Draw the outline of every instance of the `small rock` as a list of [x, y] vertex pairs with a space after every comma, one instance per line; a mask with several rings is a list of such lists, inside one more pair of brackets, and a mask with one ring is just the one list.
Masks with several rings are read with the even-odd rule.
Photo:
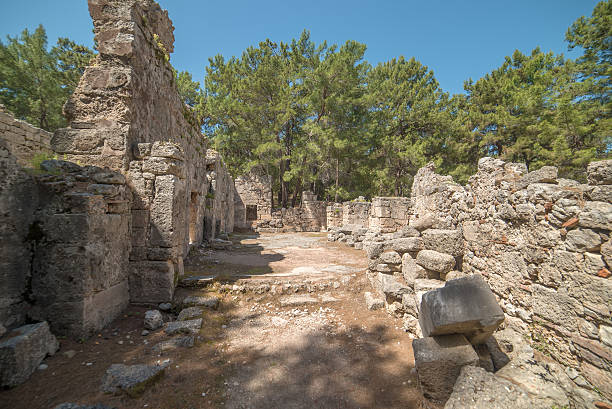
[[163, 341], [159, 343], [152, 347], [152, 351], [154, 354], [161, 355], [168, 351], [174, 350], [178, 348], [188, 348], [193, 347], [194, 343], [194, 336], [190, 335], [188, 336], [184, 336], [178, 337]]
[[48, 365], [43, 363], [44, 364], [40, 364], [38, 367], [39, 370], [44, 370], [48, 369]]
[[378, 298], [374, 296], [371, 292], [365, 292], [364, 295], [366, 303], [366, 307], [370, 310], [375, 310], [380, 309], [384, 307], [384, 301], [382, 298]]
[[144, 329], [141, 333], [142, 336], [146, 336], [149, 335], [150, 332], [149, 331], [145, 329], [145, 331]]
[[68, 350], [63, 353], [63, 355], [70, 359], [74, 357], [76, 355], [76, 351], [72, 350]]
[[115, 407], [111, 407], [98, 403], [100, 404], [92, 405], [78, 404], [72, 403], [63, 403], [53, 408], [56, 409], [118, 409]]
[[160, 303], [158, 306], [159, 310], [164, 311], [168, 311], [172, 309], [172, 304], [170, 303]]
[[151, 330], [155, 330], [159, 328], [163, 325], [163, 317], [160, 311], [156, 310], [150, 310], [146, 311], [144, 319], [144, 325], [145, 329]]

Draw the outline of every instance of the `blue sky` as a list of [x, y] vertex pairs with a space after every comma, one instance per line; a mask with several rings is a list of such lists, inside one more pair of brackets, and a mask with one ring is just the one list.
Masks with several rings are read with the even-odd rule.
[[[414, 57], [433, 70], [442, 87], [452, 93], [463, 92], [463, 81], [471, 77], [475, 80], [501, 65], [504, 57], [517, 49], [527, 53], [536, 46], [572, 57], [577, 53], [569, 53], [563, 37], [570, 24], [582, 15], [590, 16], [597, 0], [406, 0], [402, 1], [322, 0], [298, 1], [288, 0], [235, 0], [217, 1], [187, 0], [159, 0], [162, 7], [167, 9], [175, 27], [175, 51], [170, 60], [176, 69], [191, 71], [197, 81], [203, 78], [209, 57], [219, 54], [226, 56], [239, 55], [247, 47], [267, 38], [279, 42], [298, 37], [303, 29], [309, 29], [314, 42], [343, 43], [347, 40], [355, 40], [367, 44], [366, 60], [374, 65], [398, 56]], [[90, 46], [93, 45], [92, 23], [88, 13], [86, 0], [26, 0], [18, 1], [0, 0], [0, 38], [17, 35], [25, 28], [34, 29], [40, 22], [46, 27], [50, 44], [60, 35]]]

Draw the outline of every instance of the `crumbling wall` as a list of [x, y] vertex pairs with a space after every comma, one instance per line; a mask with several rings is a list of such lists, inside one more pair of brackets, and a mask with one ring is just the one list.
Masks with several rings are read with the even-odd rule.
[[33, 126], [23, 121], [17, 119], [6, 110], [2, 104], [0, 104], [0, 137], [4, 142], [6, 147], [15, 158], [18, 164], [22, 166], [29, 166], [32, 161], [37, 154], [52, 154], [50, 143], [52, 134], [42, 129]]
[[[485, 277], [507, 315], [518, 318], [524, 323], [523, 331], [531, 337], [536, 347], [565, 365], [578, 369], [586, 379], [606, 396], [612, 399], [612, 323], [610, 319], [612, 308], [612, 285], [610, 270], [612, 266], [612, 245], [610, 239], [612, 228], [612, 160], [593, 163], [588, 168], [588, 184], [557, 178], [557, 168], [547, 167], [527, 173], [526, 166], [483, 157], [476, 173], [463, 191], [453, 186], [452, 193], [439, 198], [440, 190], [415, 189], [413, 198], [416, 213], [428, 212], [434, 215], [434, 224], [455, 225], [462, 230], [465, 243], [462, 269], [464, 273], [479, 273]], [[415, 177], [415, 186], [425, 186], [435, 177], [430, 166]], [[429, 206], [433, 199], [438, 203], [437, 211]]]
[[256, 231], [263, 232], [318, 232], [327, 228], [327, 202], [317, 200], [317, 196], [311, 192], [306, 191], [302, 193], [302, 202], [300, 207], [288, 208], [284, 208], [273, 211], [271, 217], [255, 223], [254, 227]]
[[338, 228], [342, 226], [343, 218], [343, 205], [340, 203], [335, 203], [326, 207], [326, 223], [328, 228]]
[[234, 227], [235, 218], [234, 197], [234, 182], [224, 166], [222, 159], [219, 153], [213, 150], [207, 150], [206, 158], [207, 162], [207, 177], [210, 184], [208, 192], [206, 194], [206, 207], [205, 205], [204, 227], [205, 237], [210, 240], [215, 239], [221, 232], [232, 232]]
[[262, 176], [254, 172], [252, 172], [236, 178], [235, 183], [234, 205], [235, 227], [242, 229], [252, 229], [258, 221], [271, 219], [272, 205], [271, 187], [270, 178]]
[[[223, 163], [206, 155], [206, 142], [201, 133], [193, 111], [181, 101], [176, 88], [175, 74], [169, 62], [174, 40], [172, 22], [158, 4], [149, 0], [89, 0], [89, 8], [94, 24], [99, 53], [94, 64], [87, 68], [73, 95], [64, 107], [71, 126], [56, 132], [52, 140], [53, 149], [72, 161], [106, 167], [124, 173], [134, 197], [132, 208], [134, 220], [132, 231], [132, 251], [130, 255], [130, 297], [132, 302], [159, 302], [171, 300], [178, 277], [183, 274], [183, 260], [191, 245], [198, 245], [204, 238], [211, 239], [221, 230], [232, 231], [232, 223], [222, 213], [230, 214], [233, 189], [230, 178], [221, 169]], [[215, 200], [209, 204], [213, 182]]]

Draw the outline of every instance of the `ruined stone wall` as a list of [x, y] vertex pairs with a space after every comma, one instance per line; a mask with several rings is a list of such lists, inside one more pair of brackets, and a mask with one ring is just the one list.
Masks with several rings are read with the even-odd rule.
[[11, 114], [0, 103], [0, 138], [5, 142], [5, 146], [16, 159], [18, 164], [25, 167], [31, 166], [31, 162], [37, 154], [43, 154], [52, 155], [50, 144], [52, 134], [42, 129], [33, 126], [23, 121], [17, 119]]
[[356, 228], [368, 228], [371, 203], [367, 202], [363, 199], [345, 202], [343, 203], [342, 218], [342, 226], [348, 227], [349, 226]]
[[590, 164], [588, 171], [588, 184], [557, 178], [557, 168], [547, 167], [527, 173], [525, 166], [484, 157], [479, 163], [478, 171], [464, 188], [434, 173], [432, 165], [421, 169], [415, 179], [413, 194], [414, 220], [427, 220], [432, 227], [451, 227], [463, 231], [464, 244], [460, 266], [463, 273], [483, 275], [498, 298], [505, 313], [522, 321], [522, 334], [531, 337], [534, 347], [565, 365], [576, 369], [608, 399], [612, 398], [612, 323], [610, 319], [612, 308], [612, 280], [610, 272], [612, 265], [612, 245], [610, 239], [612, 228], [612, 160]]
[[234, 205], [235, 227], [242, 229], [251, 229], [258, 221], [271, 219], [271, 187], [270, 178], [262, 176], [253, 172], [236, 178], [235, 183]]
[[225, 216], [231, 214], [233, 189], [230, 179], [222, 168], [222, 162], [215, 158], [207, 158], [206, 142], [201, 133], [193, 111], [180, 100], [169, 60], [174, 40], [172, 22], [158, 4], [149, 0], [89, 0], [89, 8], [94, 24], [99, 54], [94, 64], [87, 68], [76, 90], [64, 108], [71, 127], [56, 132], [52, 140], [53, 149], [72, 161], [106, 167], [124, 173], [134, 197], [133, 206], [132, 251], [130, 255], [130, 297], [132, 302], [152, 303], [171, 300], [177, 279], [183, 272], [183, 260], [191, 245], [198, 245], [204, 238], [211, 239], [220, 231], [231, 231], [233, 223]]
[[326, 207], [327, 228], [338, 228], [342, 226], [343, 218], [343, 205], [340, 203], [335, 203]]
[[378, 229], [382, 232], [394, 232], [407, 225], [409, 220], [410, 212], [410, 199], [401, 197], [373, 197], [368, 223], [369, 229]]
[[303, 192], [302, 196], [303, 200], [300, 207], [278, 209], [272, 213], [271, 218], [257, 222], [254, 227], [256, 231], [263, 232], [318, 232], [327, 228], [327, 202], [322, 201], [318, 201], [316, 195], [310, 192]]

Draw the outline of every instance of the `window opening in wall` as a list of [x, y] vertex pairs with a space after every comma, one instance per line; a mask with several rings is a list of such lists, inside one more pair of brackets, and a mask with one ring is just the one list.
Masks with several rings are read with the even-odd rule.
[[248, 221], [257, 220], [257, 205], [246, 205], [246, 220]]

